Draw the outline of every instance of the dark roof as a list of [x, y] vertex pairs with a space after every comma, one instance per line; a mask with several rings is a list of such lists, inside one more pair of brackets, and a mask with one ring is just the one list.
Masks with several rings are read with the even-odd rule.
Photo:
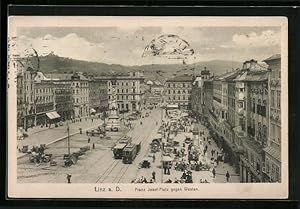
[[281, 55], [280, 54], [277, 54], [273, 55], [270, 57], [262, 61], [264, 61], [264, 62], [278, 59], [281, 59]]
[[241, 72], [240, 68], [239, 70], [238, 68], [237, 70], [229, 72], [227, 72], [218, 76], [216, 80], [221, 80], [230, 81], [237, 77]]
[[237, 76], [234, 80], [235, 81], [264, 81], [268, 80], [268, 72], [270, 72], [266, 70], [263, 70], [259, 71], [245, 71]]
[[177, 76], [172, 78], [167, 79], [167, 82], [192, 82], [193, 80], [193, 76], [191, 75], [179, 75], [181, 76]]
[[71, 76], [72, 78], [73, 74], [66, 74], [60, 73], [62, 74], [45, 74], [45, 78], [46, 77], [50, 79], [54, 79], [65, 80], [71, 80]]
[[76, 76], [74, 77], [79, 76], [80, 80], [88, 80], [85, 76], [79, 73], [78, 74], [68, 73], [57, 73], [55, 74], [45, 74], [46, 77], [52, 79], [67, 80], [72, 80], [72, 77], [74, 76]]

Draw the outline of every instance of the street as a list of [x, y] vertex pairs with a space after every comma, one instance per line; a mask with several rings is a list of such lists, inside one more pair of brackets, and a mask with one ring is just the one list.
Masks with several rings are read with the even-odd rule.
[[[93, 122], [89, 119], [74, 124], [70, 124], [71, 129], [70, 144], [71, 153], [76, 151], [80, 148], [89, 145], [91, 149], [84, 155], [80, 156], [76, 164], [65, 168], [63, 156], [67, 153], [67, 138], [56, 141], [55, 137], [59, 138], [66, 135], [65, 126], [41, 131], [41, 132], [32, 133], [32, 139], [29, 135], [27, 139], [20, 141], [21, 143], [44, 144], [54, 141], [47, 146], [45, 153], [52, 153], [52, 160], [57, 162], [57, 166], [50, 166], [49, 163], [43, 163], [37, 164], [29, 162], [28, 156], [18, 157], [18, 182], [23, 183], [35, 182], [60, 183], [67, 183], [67, 174], [71, 175], [70, 183], [128, 183], [143, 178], [150, 180], [155, 174], [155, 183], [165, 182], [169, 180], [180, 179], [182, 172], [172, 169], [170, 175], [163, 174], [162, 163], [162, 156], [161, 152], [157, 152], [154, 160], [150, 151], [150, 143], [157, 134], [158, 130], [161, 125], [162, 120], [167, 120], [164, 112], [159, 108], [151, 110], [144, 110], [143, 116], [132, 122], [133, 128], [130, 129], [124, 126], [119, 132], [108, 132], [105, 138], [87, 136], [84, 130], [98, 126], [103, 122], [99, 119], [94, 119]], [[141, 140], [141, 150], [135, 159], [132, 164], [124, 164], [121, 159], [114, 159], [112, 149], [117, 142], [124, 134], [132, 137], [133, 142], [137, 140]], [[211, 171], [197, 171], [193, 172], [193, 182], [198, 183], [202, 180], [206, 180], [211, 183], [215, 183], [226, 182], [225, 174], [228, 170], [231, 174], [230, 182], [239, 182], [239, 177], [234, 174], [234, 169], [227, 164], [220, 162], [216, 169], [216, 177], [213, 179]], [[151, 159], [151, 164], [150, 168], [140, 168], [139, 163], [146, 158]], [[219, 151], [216, 144], [212, 142], [208, 149], [206, 158], [211, 159], [211, 148]], [[176, 138], [181, 145], [187, 133], [184, 132], [177, 135]], [[208, 131], [205, 127], [200, 125], [204, 132], [204, 136], [208, 138]], [[79, 126], [83, 129], [82, 135], [77, 130]], [[149, 111], [149, 116], [145, 117], [145, 111]], [[95, 149], [92, 148], [94, 143]]]

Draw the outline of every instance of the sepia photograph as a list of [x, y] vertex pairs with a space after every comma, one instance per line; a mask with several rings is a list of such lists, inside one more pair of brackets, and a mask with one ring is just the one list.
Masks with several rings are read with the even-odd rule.
[[9, 17], [8, 32], [8, 150], [8, 196], [14, 198], [186, 198], [286, 198], [288, 194], [288, 114], [288, 68], [287, 64], [288, 28], [287, 18], [281, 17], [149, 17], [144, 16], [112, 17], [101, 16], [79, 17], [54, 17], [15, 16]]

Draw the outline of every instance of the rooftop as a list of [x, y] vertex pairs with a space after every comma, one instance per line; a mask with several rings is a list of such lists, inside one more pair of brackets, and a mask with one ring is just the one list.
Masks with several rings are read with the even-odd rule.
[[172, 78], [167, 79], [167, 82], [192, 82], [193, 80], [193, 76], [191, 75], [179, 75], [181, 76], [176, 76]]
[[270, 57], [262, 61], [264, 62], [278, 59], [281, 59], [281, 55], [280, 54], [277, 54], [273, 55]]
[[237, 81], [264, 81], [268, 80], [268, 71], [264, 70], [265, 71], [245, 71], [241, 74], [240, 74], [234, 79], [232, 80]]
[[57, 73], [53, 74], [45, 74], [45, 77], [49, 78], [50, 80], [53, 79], [58, 80], [56, 79], [63, 80], [72, 80], [72, 79], [74, 76], [76, 77], [77, 75], [80, 80], [88, 80], [83, 74], [79, 73], [74, 73], [76, 74], [70, 73]]

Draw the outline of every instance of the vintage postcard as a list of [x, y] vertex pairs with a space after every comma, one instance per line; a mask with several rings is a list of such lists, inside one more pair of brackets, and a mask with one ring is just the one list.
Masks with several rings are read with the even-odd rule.
[[84, 17], [76, 16], [63, 17], [55, 16], [10, 16], [8, 24], [8, 112], [7, 189], [9, 198], [168, 198], [172, 199], [249, 198], [288, 198], [288, 113], [288, 19], [283, 17], [181, 17], [129, 16], [125, 17], [97, 16]]

